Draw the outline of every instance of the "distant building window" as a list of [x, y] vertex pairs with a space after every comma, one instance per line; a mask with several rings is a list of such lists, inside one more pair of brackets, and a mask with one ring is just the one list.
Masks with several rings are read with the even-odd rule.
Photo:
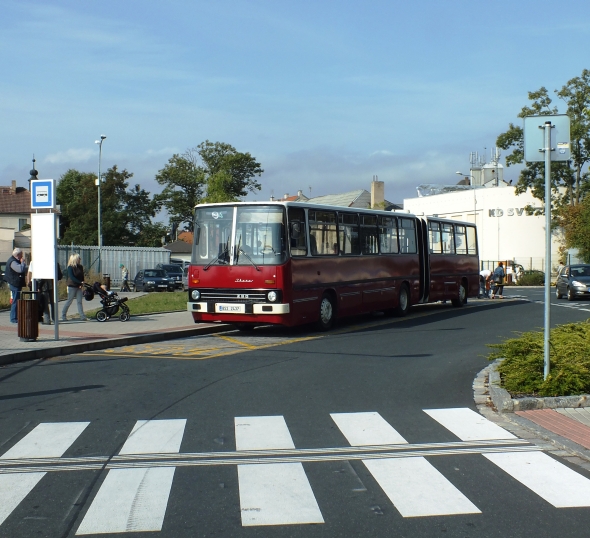
[[21, 218], [23, 219], [19, 219], [19, 222], [18, 231], [26, 230], [30, 228], [30, 225], [28, 225], [28, 220], [25, 218]]

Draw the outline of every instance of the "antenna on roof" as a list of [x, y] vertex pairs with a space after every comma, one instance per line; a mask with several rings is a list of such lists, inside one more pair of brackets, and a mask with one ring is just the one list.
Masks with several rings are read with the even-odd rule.
[[312, 187], [310, 184], [309, 188], [310, 198], [311, 198]]

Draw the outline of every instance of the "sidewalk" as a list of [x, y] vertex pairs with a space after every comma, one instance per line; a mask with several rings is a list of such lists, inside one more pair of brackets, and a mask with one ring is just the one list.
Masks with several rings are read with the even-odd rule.
[[[39, 324], [39, 336], [35, 342], [22, 342], [18, 336], [16, 324], [10, 323], [9, 311], [0, 311], [0, 365], [23, 361], [48, 358], [57, 356], [135, 344], [147, 343], [225, 331], [229, 328], [224, 324], [194, 323], [188, 311], [132, 316], [128, 322], [122, 322], [116, 317], [101, 323], [94, 319], [84, 322], [79, 320], [75, 302], [69, 307], [68, 322], [58, 322], [59, 340], [55, 340], [55, 326]], [[84, 312], [100, 307], [100, 301], [96, 298], [91, 301], [83, 301]], [[124, 293], [131, 299], [145, 293]], [[61, 318], [61, 309], [57, 310]]]

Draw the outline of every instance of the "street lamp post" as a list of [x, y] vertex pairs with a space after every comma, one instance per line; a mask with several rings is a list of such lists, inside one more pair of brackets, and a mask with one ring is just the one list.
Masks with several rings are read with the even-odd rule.
[[101, 221], [101, 167], [102, 145], [105, 138], [106, 140], [106, 135], [101, 135], [100, 140], [96, 140], [95, 143], [99, 145], [98, 175], [96, 183], [98, 190], [98, 271], [100, 275], [101, 269], [101, 254], [102, 244]]

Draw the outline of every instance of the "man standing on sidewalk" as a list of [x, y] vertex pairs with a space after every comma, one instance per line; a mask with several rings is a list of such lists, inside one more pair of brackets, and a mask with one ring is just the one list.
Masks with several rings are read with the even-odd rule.
[[18, 323], [17, 314], [17, 301], [19, 300], [21, 291], [24, 286], [27, 273], [27, 267], [23, 258], [23, 254], [20, 248], [14, 248], [12, 255], [7, 261], [4, 279], [9, 285], [11, 296], [10, 323]]

